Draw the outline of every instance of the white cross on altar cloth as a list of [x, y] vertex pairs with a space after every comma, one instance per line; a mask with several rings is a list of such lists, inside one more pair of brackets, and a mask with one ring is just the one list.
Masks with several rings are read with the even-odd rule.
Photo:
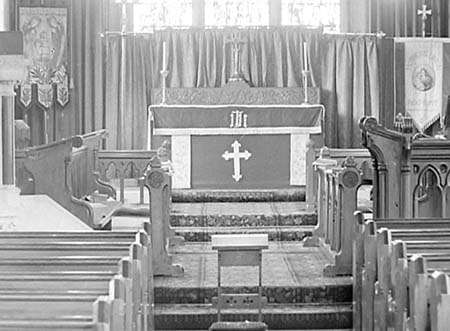
[[243, 177], [241, 173], [240, 164], [240, 159], [242, 158], [246, 160], [250, 158], [251, 154], [246, 149], [243, 153], [239, 151], [241, 145], [236, 139], [232, 145], [230, 145], [234, 148], [232, 153], [226, 150], [222, 156], [226, 161], [233, 159], [234, 163], [234, 174], [231, 176], [236, 180], [234, 181], [239, 182], [242, 178]]

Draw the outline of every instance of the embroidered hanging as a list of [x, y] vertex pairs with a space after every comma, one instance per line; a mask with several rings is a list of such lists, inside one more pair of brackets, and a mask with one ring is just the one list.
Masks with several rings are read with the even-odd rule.
[[67, 54], [67, 8], [41, 7], [19, 7], [19, 28], [23, 32], [24, 44], [24, 54], [26, 62], [27, 73], [26, 78], [21, 84], [20, 95], [20, 100], [23, 105], [27, 107], [32, 103], [32, 85], [36, 83], [37, 87], [38, 102], [46, 108], [52, 106], [55, 101], [63, 107], [69, 102], [69, 80], [67, 67], [68, 63]]

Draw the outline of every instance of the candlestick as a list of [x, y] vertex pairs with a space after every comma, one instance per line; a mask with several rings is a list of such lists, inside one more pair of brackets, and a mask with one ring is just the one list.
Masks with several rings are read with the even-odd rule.
[[164, 40], [163, 45], [163, 59], [162, 70], [167, 70], [167, 44]]
[[304, 71], [308, 71], [308, 60], [307, 47], [307, 43], [305, 42], [303, 42], [303, 60], [304, 58], [303, 65], [304, 63], [303, 69]]

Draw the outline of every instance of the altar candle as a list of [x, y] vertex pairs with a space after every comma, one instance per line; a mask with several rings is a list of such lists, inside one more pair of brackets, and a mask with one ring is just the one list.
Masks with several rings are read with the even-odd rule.
[[304, 67], [304, 71], [307, 71], [308, 69], [308, 62], [307, 47], [307, 43], [305, 42], [303, 42], [303, 56], [304, 62], [303, 60]]
[[162, 70], [167, 70], [167, 45], [165, 41], [163, 43], [163, 61]]

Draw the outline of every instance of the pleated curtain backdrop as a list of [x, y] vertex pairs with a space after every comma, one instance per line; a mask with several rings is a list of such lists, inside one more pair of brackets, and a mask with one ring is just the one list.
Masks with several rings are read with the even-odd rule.
[[391, 126], [390, 122], [393, 118], [393, 50], [393, 41], [374, 37], [333, 35], [323, 37], [321, 45], [321, 101], [325, 106], [326, 112], [324, 132], [326, 145], [330, 147], [348, 148], [360, 147], [361, 141], [360, 137], [359, 120], [362, 116], [374, 116], [382, 123]]
[[[146, 35], [127, 36], [125, 41], [126, 49], [125, 59], [126, 69], [122, 71], [122, 36], [108, 36], [106, 43], [105, 89], [106, 93], [105, 126], [110, 129], [110, 136], [107, 144], [108, 148], [140, 149], [145, 147], [146, 141], [147, 106], [150, 102], [150, 91], [152, 87], [162, 87], [162, 79], [159, 72], [162, 67], [162, 43], [167, 42], [169, 74], [167, 80], [167, 87], [219, 87], [225, 85], [231, 73], [231, 44], [226, 41], [230, 34], [228, 29], [200, 29], [178, 30], [170, 29]], [[247, 46], [242, 47], [241, 67], [245, 77], [252, 86], [267, 86], [290, 87], [301, 86], [302, 80], [301, 72], [303, 63], [303, 41], [307, 42], [312, 71], [311, 82], [314, 86], [318, 86], [320, 81], [320, 31], [295, 28], [262, 28], [241, 31]], [[125, 98], [126, 110], [122, 117], [120, 113], [120, 80], [124, 79], [126, 89]], [[125, 76], [120, 75], [124, 72]]]
[[[301, 28], [266, 28], [243, 30], [247, 43], [242, 49], [242, 72], [252, 86], [263, 87], [302, 87], [301, 73], [303, 62], [302, 49], [303, 41], [307, 41], [312, 74], [310, 85], [320, 87], [322, 103], [326, 106], [325, 141], [329, 147], [360, 147], [359, 118], [364, 115], [375, 115], [382, 123], [392, 117], [393, 89], [390, 65], [393, 61], [393, 40], [382, 40], [375, 37], [359, 37], [332, 35], [322, 35], [320, 31]], [[223, 29], [202, 29], [174, 30], [170, 29], [147, 35], [128, 36], [126, 40], [126, 63], [125, 78], [121, 76], [121, 36], [110, 36], [106, 41], [106, 69], [105, 86], [106, 96], [104, 118], [106, 127], [110, 132], [107, 148], [145, 149], [147, 138], [147, 105], [151, 103], [150, 94], [151, 87], [161, 87], [162, 49], [163, 42], [167, 42], [169, 74], [167, 80], [167, 87], [219, 87], [225, 85], [231, 72], [230, 59], [231, 55], [230, 44], [226, 42], [228, 31]], [[126, 110], [120, 119], [120, 81], [122, 77], [125, 81]]]

